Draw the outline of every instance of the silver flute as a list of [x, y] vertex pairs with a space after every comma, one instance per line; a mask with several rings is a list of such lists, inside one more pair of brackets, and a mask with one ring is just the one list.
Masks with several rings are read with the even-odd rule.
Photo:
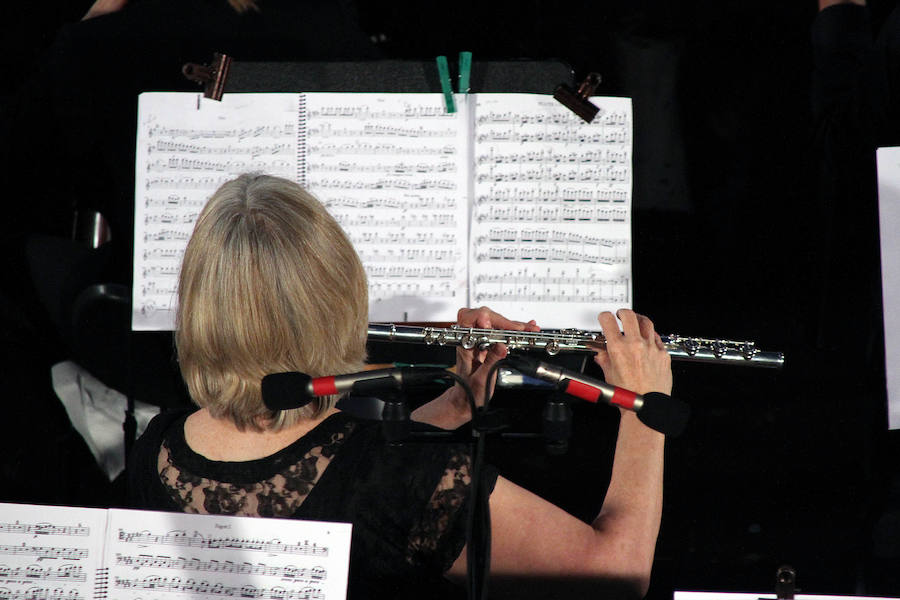
[[[504, 343], [510, 350], [525, 351], [542, 351], [551, 356], [564, 352], [594, 352], [605, 347], [605, 339], [602, 333], [568, 329], [535, 332], [483, 329], [453, 325], [449, 327], [411, 326], [387, 323], [368, 323], [368, 341], [387, 341], [444, 346], [459, 346], [466, 349], [485, 349], [496, 343]], [[742, 341], [673, 335], [661, 335], [662, 341], [673, 360], [752, 366], [756, 367], [781, 368], [784, 363], [784, 356], [782, 352], [760, 350], [753, 341]]]

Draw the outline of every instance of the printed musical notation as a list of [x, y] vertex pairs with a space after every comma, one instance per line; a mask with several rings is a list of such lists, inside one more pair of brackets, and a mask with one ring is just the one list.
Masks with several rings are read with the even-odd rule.
[[551, 149], [539, 149], [522, 152], [511, 152], [501, 153], [491, 146], [485, 153], [476, 157], [476, 163], [481, 165], [526, 164], [539, 164], [543, 165], [560, 164], [576, 165], [581, 164], [614, 164], [630, 162], [630, 153], [627, 148], [615, 147], [609, 147], [581, 152], [562, 152]]
[[73, 548], [46, 546], [35, 546], [22, 544], [16, 546], [4, 545], [0, 545], [0, 555], [25, 556], [32, 556], [38, 560], [49, 559], [80, 560], [87, 557], [87, 551], [82, 548]]
[[368, 213], [361, 212], [356, 214], [340, 213], [334, 215], [339, 224], [346, 229], [351, 231], [355, 228], [398, 228], [398, 223], [402, 223], [404, 228], [425, 228], [438, 229], [449, 228], [458, 230], [460, 222], [454, 213], [415, 214], [401, 221], [388, 214], [380, 214], [376, 212]]
[[213, 537], [208, 538], [197, 533], [190, 535], [183, 531], [160, 534], [154, 534], [146, 531], [136, 532], [128, 532], [120, 529], [117, 538], [121, 542], [145, 545], [169, 545], [179, 547], [210, 549], [227, 549], [296, 555], [328, 556], [328, 548], [319, 546], [315, 543], [306, 542], [295, 544], [286, 544], [276, 540], [263, 541], [250, 539]]
[[599, 188], [580, 186], [561, 186], [554, 183], [543, 182], [536, 186], [489, 185], [481, 187], [481, 191], [475, 198], [475, 205], [483, 205], [493, 203], [563, 203], [626, 203], [630, 197], [630, 190], [626, 188]]
[[309, 160], [307, 164], [307, 171], [311, 173], [318, 172], [365, 173], [396, 174], [396, 175], [427, 174], [454, 172], [458, 169], [459, 165], [453, 162], [427, 163], [423, 162], [412, 164], [402, 162], [362, 164], [356, 162], [342, 161], [336, 163], [316, 162]]
[[506, 270], [480, 274], [474, 278], [475, 291], [474, 296], [477, 301], [517, 302], [568, 303], [586, 303], [594, 306], [600, 303], [630, 303], [630, 278], [624, 276], [610, 277], [596, 271], [584, 268], [552, 270], [548, 269], [543, 271], [526, 267], [515, 271]]
[[[348, 572], [350, 527], [345, 524], [250, 518], [242, 518], [127, 511], [110, 511], [110, 539], [107, 550], [111, 596], [118, 598], [124, 594], [133, 594], [135, 598], [150, 591], [184, 594], [188, 597], [301, 598], [324, 600], [344, 597]], [[135, 527], [135, 518], [140, 518], [140, 528]]]
[[67, 564], [56, 566], [43, 567], [33, 564], [26, 566], [11, 567], [0, 563], [0, 579], [31, 582], [40, 581], [68, 581], [83, 582], [87, 580], [84, 569], [81, 565]]
[[310, 190], [314, 190], [326, 196], [328, 190], [360, 190], [365, 191], [396, 190], [440, 190], [453, 191], [458, 188], [458, 183], [452, 179], [437, 179], [413, 181], [402, 178], [380, 178], [370, 181], [364, 181], [357, 179], [346, 179], [334, 177], [317, 178], [309, 177], [307, 184]]
[[404, 231], [399, 232], [393, 231], [384, 232], [374, 231], [363, 231], [350, 237], [356, 246], [371, 245], [381, 247], [387, 246], [398, 247], [402, 250], [409, 246], [440, 246], [455, 245], [458, 241], [455, 232], [423, 231], [413, 232]]
[[450, 249], [401, 248], [371, 248], [367, 247], [358, 251], [361, 260], [366, 264], [371, 264], [389, 262], [414, 262], [418, 263], [425, 262], [437, 262], [454, 261], [459, 258], [458, 251]]
[[[632, 167], [632, 117], [630, 100], [619, 98], [593, 99], [600, 109], [593, 123], [585, 123], [550, 97], [526, 94], [472, 94], [460, 100], [457, 113], [446, 113], [439, 94], [230, 94], [221, 103], [207, 102], [195, 94], [142, 94], [140, 100], [137, 182], [133, 325], [138, 329], [172, 328], [177, 273], [194, 220], [211, 193], [240, 170], [260, 170], [298, 181], [322, 201], [349, 235], [366, 268], [375, 320], [449, 320], [455, 317], [457, 305], [493, 299], [497, 291], [485, 288], [476, 294], [474, 278], [499, 270], [528, 265], [585, 266], [585, 272], [611, 278], [630, 276], [630, 214]], [[514, 296], [536, 309], [572, 298], [570, 291], [549, 293], [536, 286]], [[630, 282], [626, 294], [590, 292], [585, 298], [630, 298]], [[543, 326], [592, 327], [594, 322], [576, 323], [543, 320]], [[538, 229], [558, 236], [544, 242], [533, 236]], [[515, 231], [499, 240], [491, 232], [498, 229]]]
[[[183, 138], [192, 140], [231, 141], [243, 142], [249, 139], [269, 138], [277, 139], [290, 137], [296, 135], [294, 123], [289, 121], [276, 124], [268, 124], [245, 127], [223, 127], [214, 121], [205, 126], [192, 126], [193, 122], [182, 125], [169, 126], [162, 124], [150, 124], [146, 129], [146, 138], [154, 142], [157, 148], [164, 148], [167, 144], [175, 144], [174, 140]], [[164, 144], [160, 145], [157, 138], [164, 138]], [[282, 151], [279, 145], [278, 153]]]
[[115, 589], [114, 596], [124, 591], [143, 592], [161, 592], [185, 594], [200, 597], [212, 596], [219, 597], [253, 598], [295, 600], [325, 600], [326, 596], [319, 588], [306, 588], [299, 590], [289, 590], [279, 586], [269, 588], [250, 585], [228, 585], [221, 582], [197, 581], [193, 579], [183, 580], [179, 578], [172, 578], [154, 576], [141, 579], [131, 579], [116, 577], [111, 585]]
[[304, 176], [310, 190], [317, 195], [348, 233], [364, 265], [368, 278], [370, 304], [381, 307], [402, 296], [405, 309], [415, 312], [417, 304], [444, 304], [447, 298], [464, 295], [467, 242], [469, 167], [465, 112], [447, 113], [439, 96], [431, 94], [308, 94], [305, 101], [308, 118], [307, 158]]
[[590, 252], [582, 248], [560, 248], [533, 246], [502, 245], [504, 246], [487, 246], [480, 250], [476, 258], [477, 262], [492, 261], [529, 261], [553, 263], [604, 264], [602, 265], [625, 264], [629, 258], [624, 256], [604, 255], [598, 247], [596, 252]]
[[375, 209], [381, 212], [388, 210], [410, 211], [421, 210], [457, 210], [459, 202], [456, 196], [404, 194], [399, 196], [372, 198], [336, 195], [330, 195], [328, 199], [323, 200], [323, 204], [332, 212], [344, 209], [352, 209], [369, 211]]
[[369, 301], [375, 303], [390, 301], [397, 298], [412, 299], [418, 299], [423, 297], [443, 299], [452, 299], [459, 298], [459, 287], [452, 281], [426, 282], [386, 282], [380, 281], [370, 286]]
[[415, 104], [411, 102], [402, 101], [398, 103], [379, 103], [377, 108], [370, 104], [349, 104], [341, 106], [328, 105], [311, 107], [309, 113], [309, 118], [348, 119], [355, 121], [392, 121], [399, 120], [403, 121], [420, 118], [431, 120], [435, 118], [447, 118], [451, 116], [442, 105], [433, 103], [427, 105]]
[[248, 146], [228, 144], [224, 146], [202, 145], [175, 141], [171, 139], [157, 139], [147, 145], [147, 153], [151, 156], [156, 153], [163, 154], [169, 156], [185, 154], [194, 155], [219, 156], [239, 156], [246, 155], [253, 159], [265, 156], [280, 155], [291, 155], [294, 149], [291, 144], [276, 142], [266, 145], [256, 145]]
[[5, 534], [9, 533], [18, 534], [32, 534], [38, 536], [86, 536], [90, 534], [90, 528], [80, 525], [73, 526], [63, 525], [55, 525], [51, 523], [16, 523], [0, 523], [0, 534]]
[[[476, 121], [478, 125], [495, 124], [507, 124], [520, 126], [529, 125], [564, 125], [569, 126], [582, 124], [581, 119], [571, 112], [551, 110], [536, 112], [524, 112], [508, 109], [488, 109], [479, 111]], [[615, 110], [609, 110], [601, 108], [594, 120], [605, 125], [626, 126], [630, 120], [630, 111], [621, 109]]]
[[[1, 511], [16, 518], [0, 527], [0, 598], [72, 600], [110, 597], [119, 600], [147, 600], [169, 597], [203, 599], [215, 597], [282, 599], [342, 600], [346, 596], [351, 528], [348, 524], [138, 511], [0, 504]], [[44, 541], [58, 537], [62, 542], [52, 545], [33, 543], [34, 538]], [[49, 520], [35, 525], [37, 515]]]
[[81, 600], [86, 597], [82, 595], [76, 590], [67, 590], [63, 588], [55, 588], [31, 587], [22, 591], [15, 591], [8, 587], [0, 586], [0, 599], [5, 600]]
[[430, 279], [452, 279], [456, 274], [456, 269], [452, 266], [415, 266], [409, 265], [389, 266], [369, 265], [365, 268], [368, 278], [376, 281], [375, 285], [389, 286], [384, 289], [387, 289], [395, 284], [387, 283], [379, 280], [410, 279], [408, 280]]
[[435, 138], [453, 139], [458, 132], [454, 126], [437, 129], [420, 125], [406, 126], [375, 123], [365, 123], [355, 126], [337, 126], [327, 122], [321, 124], [309, 125], [308, 134], [312, 137], [333, 138], [408, 138], [412, 139]]
[[[596, 312], [630, 304], [631, 109], [627, 99], [604, 98], [596, 120], [589, 125], [565, 109], [557, 116], [557, 107], [539, 97], [476, 95], [474, 186], [469, 273], [472, 303], [488, 303], [520, 318], [535, 318], [544, 326], [592, 328]], [[553, 309], [559, 303], [592, 305], [591, 311]]]
[[148, 209], [169, 208], [177, 211], [183, 208], [195, 208], [199, 211], [205, 203], [203, 199], [192, 198], [187, 196], [171, 194], [164, 198], [160, 197], [146, 196], [144, 200], [144, 207]]
[[578, 182], [605, 183], [628, 182], [630, 175], [630, 170], [627, 166], [589, 166], [564, 170], [548, 166], [533, 168], [521, 168], [515, 171], [501, 171], [490, 166], [486, 167], [477, 177], [477, 183], [528, 182]]
[[475, 220], [479, 223], [541, 223], [627, 223], [629, 212], [627, 208], [613, 208], [602, 206], [558, 206], [537, 204], [529, 206], [500, 204], [496, 204], [483, 207], [477, 207]]
[[[177, 275], [184, 249], [200, 210], [216, 189], [240, 173], [258, 171], [292, 178], [296, 176], [298, 123], [296, 99], [279, 95], [259, 95], [254, 99], [234, 95], [217, 104], [192, 94], [144, 94], [139, 104], [135, 212], [135, 258], [133, 301], [133, 324], [138, 328], [171, 328]], [[240, 110], [249, 101], [260, 108], [260, 114]]]
[[0, 504], [0, 512], [4, 518], [0, 526], [0, 598], [59, 600], [74, 600], [91, 598], [95, 571], [102, 561], [102, 551], [96, 549], [93, 540], [104, 531], [105, 511], [94, 509], [73, 509], [65, 507], [36, 507], [28, 505]]
[[238, 563], [228, 560], [222, 561], [214, 559], [205, 560], [195, 557], [189, 558], [141, 554], [136, 556], [116, 554], [116, 564], [136, 570], [149, 567], [169, 570], [226, 573], [246, 575], [261, 575], [286, 579], [300, 579], [323, 580], [327, 579], [327, 570], [322, 566], [304, 567], [297, 567], [292, 565], [278, 566], [246, 562]]
[[228, 159], [220, 160], [189, 158], [171, 156], [149, 161], [146, 166], [147, 171], [151, 173], [160, 173], [176, 171], [193, 171], [227, 173], [236, 173], [266, 170], [284, 171], [290, 167], [292, 163], [288, 160], [253, 160], [249, 161]]
[[439, 144], [420, 147], [398, 144], [383, 140], [377, 142], [358, 141], [336, 142], [309, 142], [306, 147], [311, 156], [330, 157], [336, 157], [356, 155], [365, 156], [406, 156], [410, 155], [448, 157], [456, 156], [460, 150], [455, 144]]
[[596, 131], [590, 132], [558, 130], [552, 131], [538, 131], [528, 132], [511, 129], [497, 129], [487, 132], [477, 134], [476, 139], [478, 143], [495, 142], [505, 142], [518, 144], [539, 143], [545, 142], [550, 143], [579, 144], [623, 144], [629, 141], [631, 132], [625, 127], [603, 127]]

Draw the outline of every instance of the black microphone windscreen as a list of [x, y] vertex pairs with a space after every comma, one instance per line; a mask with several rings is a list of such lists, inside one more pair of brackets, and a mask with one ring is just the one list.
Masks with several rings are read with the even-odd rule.
[[309, 375], [298, 372], [284, 372], [265, 375], [261, 383], [261, 391], [263, 402], [269, 410], [286, 410], [306, 406], [313, 398], [307, 394], [308, 385], [312, 379]]
[[641, 422], [649, 427], [670, 437], [676, 437], [684, 431], [690, 416], [690, 406], [685, 402], [658, 392], [651, 392], [643, 395], [643, 403], [641, 407], [636, 413]]

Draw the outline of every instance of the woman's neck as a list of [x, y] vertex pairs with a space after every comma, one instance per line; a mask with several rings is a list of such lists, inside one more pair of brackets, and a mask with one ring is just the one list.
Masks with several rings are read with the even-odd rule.
[[338, 409], [332, 409], [321, 417], [314, 419], [303, 419], [293, 425], [277, 431], [257, 431], [248, 429], [241, 431], [230, 420], [212, 417], [206, 408], [190, 414], [185, 423], [184, 430], [186, 442], [192, 450], [210, 460], [235, 462], [259, 459], [269, 456], [288, 446], [311, 430], [329, 416], [335, 413]]

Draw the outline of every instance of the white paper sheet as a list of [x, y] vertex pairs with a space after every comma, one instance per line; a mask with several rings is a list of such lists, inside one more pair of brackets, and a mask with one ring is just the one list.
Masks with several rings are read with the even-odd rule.
[[307, 598], [311, 600], [341, 600], [347, 596], [351, 524], [232, 517], [121, 510], [109, 510], [109, 540], [105, 553], [109, 576], [109, 597], [124, 600], [148, 600], [178, 598], [240, 597], [257, 598]]
[[144, 93], [139, 100], [136, 197], [133, 329], [172, 329], [177, 278], [184, 249], [199, 211], [220, 184], [243, 172], [265, 172], [295, 180], [319, 198], [346, 231], [363, 262], [369, 282], [370, 321], [453, 321], [460, 306], [488, 305], [514, 319], [535, 319], [544, 327], [596, 329], [596, 313], [632, 305], [631, 261], [632, 113], [629, 98], [594, 98], [601, 111], [592, 124], [586, 124], [550, 96], [526, 94], [476, 94], [458, 97], [459, 113], [446, 114], [440, 94], [362, 94], [356, 93], [226, 94], [220, 104], [189, 93]]
[[890, 429], [900, 429], [900, 309], [900, 228], [900, 147], [878, 149], [877, 154], [880, 230], [883, 307], [886, 371], [888, 406], [888, 425]]

